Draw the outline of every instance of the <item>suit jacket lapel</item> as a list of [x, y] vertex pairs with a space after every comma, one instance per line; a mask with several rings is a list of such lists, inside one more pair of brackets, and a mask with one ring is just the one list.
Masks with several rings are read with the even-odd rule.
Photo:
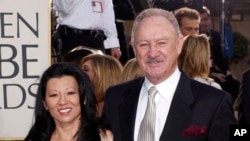
[[136, 114], [138, 101], [141, 88], [144, 81], [144, 78], [141, 78], [137, 79], [131, 83], [130, 87], [124, 88], [125, 89], [123, 95], [123, 100], [120, 106], [120, 110], [119, 108], [120, 114], [119, 112], [120, 117], [121, 133], [122, 139], [132, 141], [134, 136], [134, 129]]
[[194, 101], [194, 97], [193, 97], [190, 85], [190, 80], [186, 75], [182, 73], [181, 76], [180, 80], [173, 98], [169, 111], [168, 117], [167, 117], [165, 125], [161, 135], [160, 140], [163, 141], [167, 139], [172, 141], [176, 140], [177, 141], [176, 137], [181, 137], [181, 135], [176, 135], [180, 133], [180, 130], [184, 130], [182, 129], [190, 122], [187, 120], [191, 119], [189, 118], [192, 114], [191, 111], [190, 106]]

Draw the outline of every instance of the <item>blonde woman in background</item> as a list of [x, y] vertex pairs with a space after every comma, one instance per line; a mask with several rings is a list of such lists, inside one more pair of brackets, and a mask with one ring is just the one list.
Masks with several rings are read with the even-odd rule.
[[131, 80], [137, 78], [144, 75], [143, 74], [143, 73], [140, 68], [137, 62], [136, 58], [131, 58], [133, 59], [128, 60], [124, 66], [123, 69], [122, 74], [121, 78], [122, 76], [122, 80], [123, 82]]
[[101, 116], [104, 103], [104, 97], [106, 89], [111, 86], [121, 82], [122, 65], [121, 64], [118, 60], [111, 56], [107, 55], [94, 54], [90, 54], [90, 55], [84, 57], [81, 61], [80, 66], [84, 72], [86, 72], [89, 76], [93, 86], [95, 96], [98, 103], [97, 108], [98, 115], [99, 117]]
[[212, 86], [219, 89], [222, 89], [220, 85], [217, 83], [211, 78], [209, 78], [209, 74], [210, 68], [209, 64], [210, 62], [210, 48], [209, 41], [208, 37], [204, 34], [199, 34], [201, 35], [190, 35], [185, 38], [181, 54], [179, 55], [178, 64], [179, 66], [189, 77], [194, 79], [198, 81]]

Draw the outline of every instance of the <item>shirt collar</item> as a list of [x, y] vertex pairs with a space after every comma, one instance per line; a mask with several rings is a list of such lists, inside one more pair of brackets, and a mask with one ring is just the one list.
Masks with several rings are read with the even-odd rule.
[[[161, 97], [162, 97], [167, 101], [173, 96], [179, 81], [181, 72], [180, 71], [178, 67], [177, 67], [175, 71], [165, 80], [157, 85], [156, 84], [157, 91], [158, 89], [158, 95], [159, 93]], [[152, 86], [154, 85], [146, 78], [145, 79], [144, 84], [147, 89], [147, 90]]]

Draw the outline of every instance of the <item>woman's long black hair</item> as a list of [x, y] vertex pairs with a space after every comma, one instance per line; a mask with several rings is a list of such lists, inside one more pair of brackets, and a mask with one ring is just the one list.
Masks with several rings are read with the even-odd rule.
[[74, 64], [66, 63], [57, 63], [49, 67], [43, 74], [40, 80], [39, 86], [37, 92], [35, 108], [35, 120], [33, 125], [25, 139], [25, 141], [50, 141], [52, 133], [55, 129], [55, 123], [53, 118], [43, 105], [43, 101], [45, 100], [45, 95], [47, 83], [51, 78], [59, 78], [63, 76], [70, 76], [74, 77], [78, 84], [80, 101], [81, 111], [81, 118], [80, 116], [81, 124], [79, 130], [76, 134], [77, 141], [100, 141], [98, 126], [96, 120], [96, 101], [93, 92], [92, 86], [88, 76], [78, 66]]

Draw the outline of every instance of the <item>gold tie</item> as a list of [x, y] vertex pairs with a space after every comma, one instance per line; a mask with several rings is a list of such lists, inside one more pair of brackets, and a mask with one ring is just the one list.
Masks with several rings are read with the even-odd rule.
[[148, 91], [148, 102], [145, 114], [140, 126], [139, 130], [138, 141], [154, 141], [155, 135], [155, 122], [156, 112], [154, 98], [157, 92], [157, 90], [155, 86], [152, 86]]

